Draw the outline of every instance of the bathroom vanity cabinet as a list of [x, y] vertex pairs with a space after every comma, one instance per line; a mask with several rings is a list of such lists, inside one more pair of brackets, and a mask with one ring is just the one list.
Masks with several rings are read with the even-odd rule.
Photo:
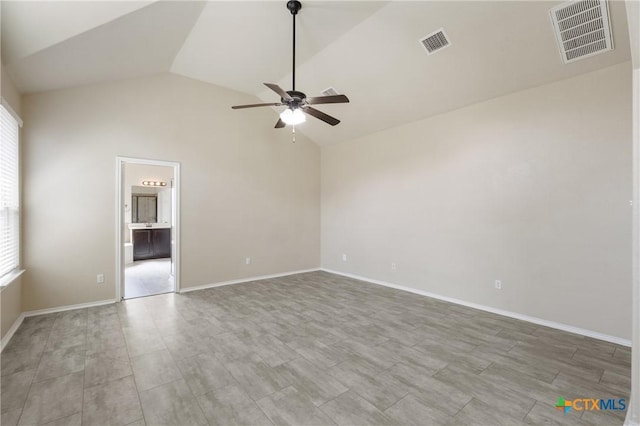
[[147, 229], [131, 229], [133, 248], [133, 257], [134, 261], [140, 260], [171, 257], [171, 228], [151, 228]]

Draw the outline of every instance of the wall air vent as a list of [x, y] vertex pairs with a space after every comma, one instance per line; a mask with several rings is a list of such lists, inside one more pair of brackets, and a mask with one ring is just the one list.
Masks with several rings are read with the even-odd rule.
[[444, 30], [442, 28], [424, 37], [419, 40], [420, 43], [426, 51], [428, 55], [430, 55], [447, 47], [451, 45], [451, 42]]
[[552, 23], [562, 58], [565, 64], [613, 50], [613, 43], [607, 4], [606, 0], [583, 0], [564, 3], [555, 7], [550, 10]]
[[320, 92], [324, 96], [332, 96], [340, 94], [336, 91], [336, 89], [332, 87], [330, 87]]

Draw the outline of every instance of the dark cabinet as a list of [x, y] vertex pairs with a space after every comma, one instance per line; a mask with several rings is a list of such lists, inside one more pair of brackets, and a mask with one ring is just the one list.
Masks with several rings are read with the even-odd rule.
[[153, 247], [151, 241], [151, 230], [133, 230], [132, 234], [133, 252], [134, 260], [138, 260], [150, 258], [153, 256]]
[[140, 260], [158, 258], [165, 258], [171, 256], [171, 230], [168, 228], [162, 228], [160, 229], [138, 229], [132, 230], [133, 256], [134, 260]]
[[154, 257], [162, 258], [163, 257], [171, 257], [171, 236], [170, 231], [172, 230], [168, 229], [156, 229], [152, 230], [152, 238]]

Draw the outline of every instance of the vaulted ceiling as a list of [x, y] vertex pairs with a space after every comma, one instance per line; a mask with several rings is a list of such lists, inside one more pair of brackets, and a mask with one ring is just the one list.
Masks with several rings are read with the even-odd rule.
[[[561, 61], [549, 16], [549, 9], [562, 2], [528, 1], [304, 1], [298, 18], [296, 88], [314, 97], [330, 86], [350, 97], [351, 104], [319, 106], [322, 110], [343, 120], [335, 128], [311, 118], [297, 129], [321, 145], [343, 141], [520, 90], [563, 79], [630, 60], [624, 1], [609, 2], [615, 50], [566, 65]], [[2, 1], [2, 63], [20, 91], [29, 93], [166, 72], [170, 72], [254, 95], [266, 102], [276, 102], [278, 96], [264, 87], [263, 82], [279, 83], [286, 91], [291, 88], [291, 16], [285, 7], [286, 1]], [[417, 40], [444, 27], [453, 45], [429, 57]], [[277, 109], [264, 108], [260, 113], [277, 118]]]

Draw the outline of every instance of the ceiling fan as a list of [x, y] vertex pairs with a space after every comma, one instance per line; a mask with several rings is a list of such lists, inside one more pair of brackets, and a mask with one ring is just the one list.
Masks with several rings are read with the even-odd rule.
[[341, 122], [340, 120], [314, 108], [310, 105], [338, 103], [349, 103], [348, 97], [344, 95], [335, 95], [315, 97], [308, 97], [302, 92], [295, 90], [295, 56], [296, 52], [295, 48], [296, 38], [296, 16], [302, 6], [300, 1], [294, 0], [287, 1], [287, 8], [291, 13], [293, 17], [293, 45], [292, 90], [288, 91], [284, 90], [276, 84], [268, 83], [263, 84], [280, 96], [280, 102], [255, 104], [232, 106], [233, 109], [239, 109], [268, 106], [281, 106], [286, 105], [287, 107], [280, 115], [280, 117], [274, 128], [284, 128], [287, 124], [292, 125], [300, 124], [306, 120], [305, 113], [334, 126]]

